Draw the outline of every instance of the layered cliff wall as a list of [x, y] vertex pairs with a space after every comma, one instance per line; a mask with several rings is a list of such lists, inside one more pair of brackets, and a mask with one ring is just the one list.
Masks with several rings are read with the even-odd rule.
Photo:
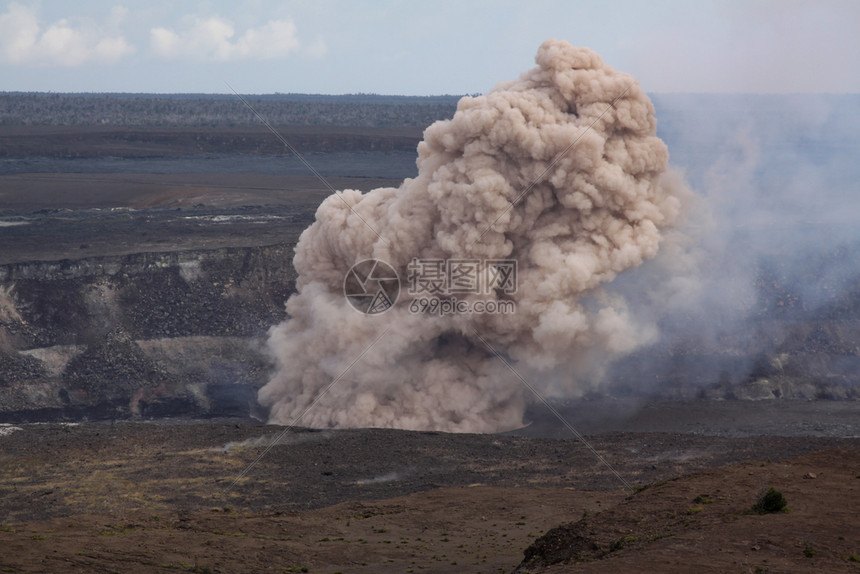
[[284, 302], [293, 289], [292, 244], [281, 244], [258, 247], [212, 249], [0, 265], [0, 420], [133, 416], [248, 414], [253, 407], [256, 388], [264, 382], [267, 365], [259, 343], [269, 327], [284, 318]]

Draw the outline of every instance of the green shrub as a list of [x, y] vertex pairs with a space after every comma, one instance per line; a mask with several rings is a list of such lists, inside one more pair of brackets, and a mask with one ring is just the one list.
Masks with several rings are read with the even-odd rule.
[[784, 511], [787, 505], [787, 501], [781, 492], [772, 487], [770, 487], [767, 491], [760, 495], [758, 499], [751, 509], [758, 514], [774, 513]]

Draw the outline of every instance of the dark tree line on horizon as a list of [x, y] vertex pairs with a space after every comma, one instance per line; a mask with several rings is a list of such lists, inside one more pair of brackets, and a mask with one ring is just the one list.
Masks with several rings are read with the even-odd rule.
[[[260, 120], [236, 95], [216, 94], [69, 94], [30, 92], [0, 92], [0, 125], [41, 126], [108, 126], [173, 127], [227, 127], [260, 125]], [[299, 94], [243, 95], [256, 112], [273, 125], [330, 125], [363, 127], [426, 126], [440, 119], [450, 118], [454, 113], [459, 96], [387, 96], [371, 94], [357, 94], [338, 96]]]

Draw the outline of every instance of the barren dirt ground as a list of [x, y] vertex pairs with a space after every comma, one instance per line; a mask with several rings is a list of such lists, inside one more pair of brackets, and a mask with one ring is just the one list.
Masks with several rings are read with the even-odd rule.
[[[547, 572], [690, 572], [788, 572], [857, 571], [860, 548], [856, 518], [860, 510], [860, 440], [856, 438], [769, 436], [727, 437], [662, 432], [612, 432], [588, 437], [592, 445], [637, 491], [630, 491], [576, 439], [498, 435], [458, 435], [387, 430], [291, 431], [281, 438], [282, 428], [231, 421], [197, 422], [169, 421], [158, 423], [37, 424], [0, 427], [0, 567], [12, 572], [301, 572], [511, 572], [523, 560], [523, 551], [538, 538], [563, 522], [578, 521], [586, 543], [570, 564], [550, 566]], [[783, 490], [791, 512], [772, 515], [745, 514], [766, 485]], [[542, 571], [539, 560], [521, 571]]]

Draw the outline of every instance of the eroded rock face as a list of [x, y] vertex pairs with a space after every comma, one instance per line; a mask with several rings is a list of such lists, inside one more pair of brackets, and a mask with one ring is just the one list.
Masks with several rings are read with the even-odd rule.
[[283, 301], [293, 288], [290, 245], [159, 253], [141, 253], [118, 257], [102, 257], [51, 262], [18, 263], [0, 266], [0, 284], [4, 294], [0, 301], [0, 326], [22, 346], [32, 348], [63, 344], [80, 344], [120, 326], [134, 339], [195, 335], [254, 336], [266, 331], [273, 319], [284, 314]]
[[266, 381], [267, 361], [256, 340], [284, 317], [284, 302], [293, 288], [290, 244], [259, 247], [142, 254], [49, 262], [18, 263], [0, 266], [0, 419], [16, 420], [90, 417], [247, 414], [253, 406], [256, 389]]

